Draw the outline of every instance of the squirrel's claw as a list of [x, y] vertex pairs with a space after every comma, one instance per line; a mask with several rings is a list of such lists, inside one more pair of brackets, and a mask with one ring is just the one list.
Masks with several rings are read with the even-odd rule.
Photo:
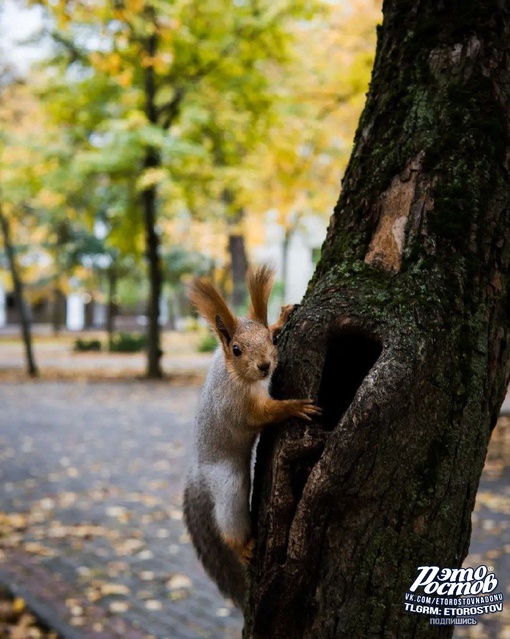
[[312, 399], [304, 399], [302, 400], [294, 400], [295, 416], [300, 418], [311, 423], [312, 419], [311, 415], [312, 416], [318, 416], [322, 415], [322, 409], [314, 404]]

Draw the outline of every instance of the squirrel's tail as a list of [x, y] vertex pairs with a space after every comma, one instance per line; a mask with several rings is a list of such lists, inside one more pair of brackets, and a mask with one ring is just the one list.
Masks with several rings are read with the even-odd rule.
[[213, 508], [213, 503], [207, 487], [201, 482], [196, 484], [189, 479], [184, 492], [184, 520], [199, 558], [208, 574], [217, 585], [220, 591], [227, 597], [231, 598], [237, 607], [242, 608], [243, 606], [246, 583], [246, 572], [237, 555], [224, 542], [214, 519]]

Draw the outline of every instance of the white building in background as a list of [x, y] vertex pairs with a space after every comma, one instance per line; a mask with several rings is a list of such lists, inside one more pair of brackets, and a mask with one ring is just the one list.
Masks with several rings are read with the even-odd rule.
[[[305, 216], [297, 222], [289, 237], [286, 251], [284, 250], [285, 232], [278, 222], [277, 212], [271, 209], [267, 214], [265, 225], [265, 242], [263, 246], [258, 247], [253, 250], [255, 262], [260, 263], [268, 263], [275, 267], [277, 281], [282, 281], [284, 272], [286, 272], [285, 293], [284, 304], [299, 303], [304, 295], [314, 270], [327, 229], [328, 221], [320, 216]], [[283, 262], [286, 253], [286, 270]]]
[[5, 290], [1, 281], [0, 282], [0, 328], [6, 326], [7, 322], [7, 301], [6, 294]]
[[66, 328], [69, 330], [80, 331], [84, 329], [85, 325], [85, 309], [84, 294], [77, 292], [73, 292], [68, 295], [66, 302]]

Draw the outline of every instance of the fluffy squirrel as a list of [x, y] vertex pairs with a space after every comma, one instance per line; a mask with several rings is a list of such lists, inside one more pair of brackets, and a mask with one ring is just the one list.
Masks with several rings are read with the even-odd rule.
[[246, 563], [250, 560], [254, 544], [251, 532], [250, 508], [251, 456], [255, 440], [264, 427], [294, 417], [310, 421], [312, 416], [320, 414], [320, 410], [310, 399], [276, 400], [269, 396], [269, 382], [277, 364], [276, 339], [294, 306], [284, 307], [277, 324], [268, 327], [267, 308], [275, 273], [266, 265], [249, 273], [247, 282], [251, 305], [248, 317], [236, 317], [220, 294], [207, 279], [195, 279], [189, 291], [190, 300], [218, 337], [220, 344], [215, 353], [198, 403], [190, 468], [184, 493], [184, 519], [197, 553], [207, 573], [217, 584], [221, 592], [241, 608], [244, 600]]

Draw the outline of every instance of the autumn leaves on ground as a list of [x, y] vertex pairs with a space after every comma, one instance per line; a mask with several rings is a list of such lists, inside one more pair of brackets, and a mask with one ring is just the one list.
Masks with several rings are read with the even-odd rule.
[[[93, 637], [146, 639], [239, 638], [242, 619], [229, 602], [225, 602], [202, 572], [182, 524], [181, 498], [194, 408], [209, 355], [203, 355], [195, 372], [195, 381], [189, 384], [190, 363], [196, 363], [192, 342], [168, 363], [172, 371], [185, 370], [185, 376], [153, 384], [135, 379], [143, 370], [143, 358], [127, 354], [123, 373], [113, 368], [108, 379], [108, 355], [96, 355], [97, 369], [103, 369], [101, 378], [80, 369], [81, 356], [66, 351], [58, 341], [44, 337], [41, 363], [67, 362], [67, 374], [59, 378], [54, 371], [49, 378], [27, 383], [11, 368], [12, 382], [4, 378], [0, 388], [2, 431], [0, 438], [0, 577], [30, 595], [66, 627], [93, 633]], [[510, 529], [510, 495], [508, 484], [509, 419], [504, 419], [497, 428], [480, 489], [475, 513], [472, 553], [465, 565], [493, 564], [505, 592], [509, 567]], [[503, 614], [482, 616], [478, 626], [458, 629], [456, 636], [474, 639], [509, 639], [508, 609]], [[2, 608], [16, 629], [14, 639], [39, 639], [44, 629], [35, 628], [20, 594]], [[11, 353], [21, 346], [8, 339], [0, 347]]]
[[[78, 631], [98, 639], [231, 639], [240, 635], [241, 617], [204, 576], [182, 525], [181, 496], [194, 409], [210, 354], [197, 352], [203, 334], [187, 330], [162, 332], [164, 382], [142, 382], [146, 369], [145, 354], [77, 353], [74, 333], [51, 337], [65, 326], [65, 296], [78, 295], [92, 317], [94, 307], [103, 311], [113, 333], [127, 310], [140, 333], [166, 303], [175, 323], [187, 328], [186, 283], [194, 275], [209, 275], [229, 293], [235, 292], [233, 237], [241, 241], [244, 263], [265, 259], [265, 221], [271, 216], [281, 235], [282, 264], [293, 237], [308, 217], [318, 217], [325, 227], [336, 200], [370, 77], [381, 4], [378, 0], [235, 2], [168, 2], [136, 0], [82, 2], [26, 0], [42, 16], [36, 63], [19, 66], [0, 48], [0, 218], [3, 230], [2, 252], [11, 243], [12, 265], [0, 259], [0, 302], [6, 290], [8, 332], [0, 341], [0, 580], [13, 589], [12, 596], [0, 591], [0, 639], [53, 639], [54, 633], [38, 625], [26, 602], [63, 635]], [[510, 572], [510, 495], [508, 487], [508, 419], [496, 431], [475, 509], [472, 553], [465, 565], [492, 564], [505, 590]], [[46, 311], [47, 334], [35, 332], [35, 355], [41, 378], [27, 382], [17, 331], [21, 308], [34, 318]], [[502, 614], [483, 617], [477, 626], [457, 629], [457, 636], [475, 639], [510, 639], [509, 607]], [[14, 301], [13, 284], [15, 270], [25, 291]], [[284, 265], [276, 291], [284, 300], [286, 282]], [[160, 273], [149, 279], [147, 259]], [[81, 336], [108, 341], [104, 333]]]
[[35, 612], [51, 610], [49, 625], [59, 621], [62, 632], [75, 628], [98, 637], [141, 639], [148, 637], [177, 639], [204, 636], [234, 639], [240, 632], [240, 619], [230, 603], [224, 601], [201, 569], [182, 524], [181, 497], [193, 412], [200, 386], [115, 379], [110, 382], [65, 382], [5, 383], [0, 386], [0, 401], [3, 407], [2, 452], [0, 501], [1, 579], [14, 585], [18, 593], [29, 592], [28, 603], [36, 602]]
[[25, 601], [19, 597], [13, 597], [9, 590], [0, 586], [0, 637], [12, 639], [58, 639], [57, 633], [44, 627], [40, 622], [26, 607]]

